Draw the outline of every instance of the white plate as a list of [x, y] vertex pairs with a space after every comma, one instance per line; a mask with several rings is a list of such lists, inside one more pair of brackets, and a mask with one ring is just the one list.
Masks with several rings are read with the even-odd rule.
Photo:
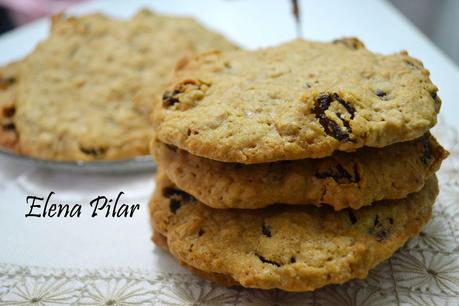
[[34, 166], [44, 169], [79, 173], [102, 174], [118, 174], [138, 172], [154, 172], [157, 166], [150, 156], [140, 156], [130, 159], [107, 161], [60, 161], [46, 160], [17, 154], [12, 151], [2, 148], [0, 148], [0, 155], [27, 165]]

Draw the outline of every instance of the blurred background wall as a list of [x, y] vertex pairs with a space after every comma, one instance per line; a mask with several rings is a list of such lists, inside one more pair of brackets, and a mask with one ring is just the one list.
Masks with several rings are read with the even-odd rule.
[[427, 36], [454, 61], [459, 65], [459, 0], [388, 0], [407, 17]]
[[[409, 19], [445, 53], [454, 61], [459, 65], [459, 0], [381, 0], [390, 2]], [[0, 33], [10, 30], [16, 26], [22, 24], [29, 22], [37, 18], [58, 12], [68, 6], [86, 0], [0, 0]], [[352, 0], [342, 0], [345, 1], [354, 1]], [[316, 0], [319, 1], [327, 1], [325, 0]]]

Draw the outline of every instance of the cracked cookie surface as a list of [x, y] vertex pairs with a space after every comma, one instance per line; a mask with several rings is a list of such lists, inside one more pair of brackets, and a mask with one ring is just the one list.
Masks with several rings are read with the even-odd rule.
[[156, 139], [153, 145], [154, 158], [160, 167], [177, 186], [202, 202], [214, 208], [245, 208], [252, 209], [265, 207], [276, 203], [293, 204], [331, 205], [336, 211], [349, 207], [356, 209], [384, 199], [399, 199], [420, 190], [428, 178], [439, 169], [441, 162], [448, 154], [429, 133], [421, 138], [408, 142], [394, 144], [380, 149], [365, 147], [353, 153], [335, 152], [332, 156], [321, 159], [308, 159], [247, 165], [235, 163], [225, 163], [195, 156], [183, 150], [161, 143]]
[[156, 103], [153, 119], [158, 137], [162, 142], [177, 146], [195, 155], [226, 162], [251, 163], [262, 163], [271, 161], [326, 157], [337, 151], [352, 151], [363, 146], [382, 147], [398, 142], [408, 141], [420, 137], [434, 125], [441, 102], [437, 94], [437, 87], [429, 80], [429, 72], [423, 67], [421, 62], [411, 57], [405, 52], [389, 55], [381, 55], [370, 52], [358, 40], [346, 39], [328, 43], [297, 40], [276, 47], [254, 51], [218, 52], [202, 54], [191, 59], [178, 69], [174, 80], [162, 97], [162, 103]]
[[222, 210], [210, 208], [179, 189], [162, 173], [158, 173], [156, 189], [150, 204], [150, 212], [154, 230], [166, 237], [168, 247], [171, 253], [182, 262], [196, 269], [209, 273], [216, 273], [225, 275], [246, 287], [269, 289], [277, 288], [289, 291], [310, 291], [329, 284], [339, 284], [354, 278], [364, 278], [373, 267], [390, 256], [410, 238], [418, 234], [422, 227], [431, 217], [432, 207], [438, 192], [438, 185], [435, 175], [429, 179], [421, 191], [411, 194], [406, 199], [387, 201], [357, 210], [348, 209], [338, 212], [326, 207], [276, 205], [258, 210], [246, 210], [236, 209]]
[[120, 159], [147, 154], [151, 128], [149, 117], [152, 106], [153, 96], [161, 94], [173, 74], [177, 61], [198, 52], [216, 49], [234, 50], [235, 46], [220, 35], [208, 30], [191, 18], [163, 16], [144, 10], [127, 20], [117, 20], [98, 14], [74, 17], [55, 16], [52, 21], [51, 33], [24, 61], [21, 71], [21, 79], [17, 91], [17, 103], [15, 119], [21, 153], [44, 159], [61, 160], [103, 160]]

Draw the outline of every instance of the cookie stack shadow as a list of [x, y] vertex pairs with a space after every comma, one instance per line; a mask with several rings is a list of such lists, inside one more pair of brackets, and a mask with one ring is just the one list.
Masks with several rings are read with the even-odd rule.
[[430, 218], [438, 189], [435, 173], [448, 154], [428, 131], [435, 123], [440, 104], [436, 91], [421, 63], [404, 52], [388, 56], [378, 55], [368, 51], [357, 39], [345, 39], [327, 43], [296, 41], [273, 48], [255, 51], [216, 52], [199, 55], [185, 63], [177, 70], [175, 79], [154, 110], [155, 135], [151, 149], [158, 166], [155, 191], [150, 202], [154, 242], [177, 258], [180, 263], [198, 275], [223, 285], [267, 289], [277, 288], [288, 291], [311, 291], [329, 284], [340, 284], [355, 278], [365, 278], [370, 270], [389, 257], [409, 239], [417, 235]]

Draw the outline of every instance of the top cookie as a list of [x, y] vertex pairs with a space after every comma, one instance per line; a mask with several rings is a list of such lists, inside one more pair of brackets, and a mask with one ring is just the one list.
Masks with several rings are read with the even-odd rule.
[[158, 138], [163, 142], [177, 146], [195, 155], [226, 162], [253, 163], [309, 158], [319, 158], [331, 155], [335, 150], [352, 151], [363, 146], [382, 147], [398, 142], [411, 140], [421, 136], [436, 123], [436, 117], [441, 103], [436, 93], [438, 88], [429, 80], [429, 72], [423, 68], [422, 63], [403, 52], [386, 56], [369, 52], [356, 38], [326, 43], [298, 40], [272, 48], [255, 51], [241, 51], [224, 53], [214, 52], [197, 56], [180, 67], [172, 84], [162, 97], [162, 103], [157, 103], [153, 118]]
[[66, 18], [62, 16], [54, 16], [50, 36], [29, 55], [21, 66], [20, 81], [17, 92], [17, 110], [15, 118], [19, 139], [19, 150], [24, 154], [46, 159], [71, 160], [121, 159], [148, 153], [148, 142], [151, 128], [148, 117], [151, 110], [152, 97], [161, 93], [172, 76], [177, 62], [185, 56], [213, 49], [234, 50], [234, 46], [223, 37], [206, 29], [191, 18], [160, 16], [147, 11], [142, 11], [129, 20], [115, 20], [99, 14]]

